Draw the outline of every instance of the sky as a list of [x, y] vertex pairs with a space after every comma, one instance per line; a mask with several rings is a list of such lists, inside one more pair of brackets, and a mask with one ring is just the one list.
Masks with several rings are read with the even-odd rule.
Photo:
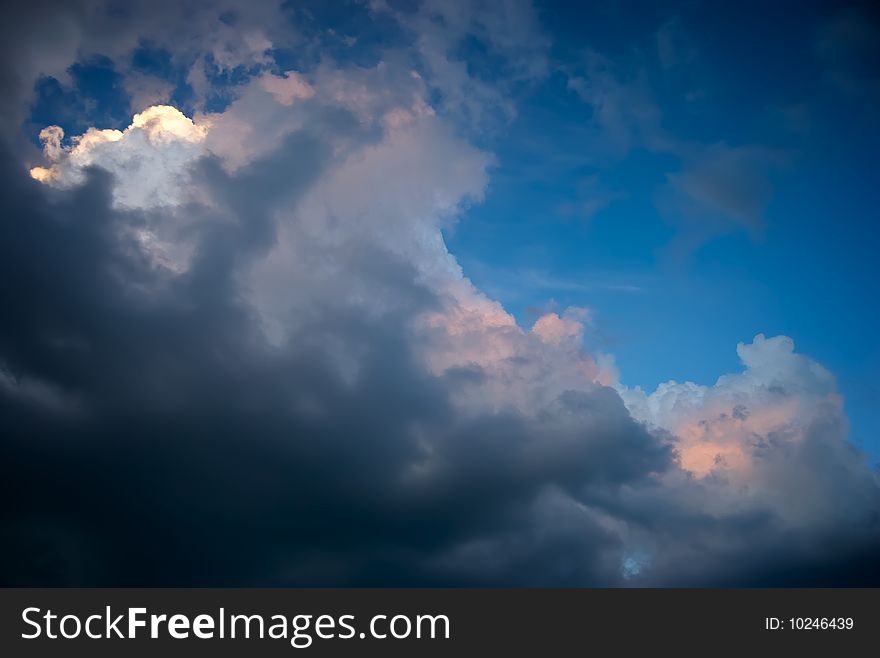
[[32, 585], [404, 585], [657, 586], [871, 585], [880, 584], [880, 456], [878, 315], [880, 171], [872, 160], [880, 145], [880, 17], [869, 3], [416, 1], [284, 1], [32, 2], [12, 10], [0, 36], [0, 491], [0, 583]]

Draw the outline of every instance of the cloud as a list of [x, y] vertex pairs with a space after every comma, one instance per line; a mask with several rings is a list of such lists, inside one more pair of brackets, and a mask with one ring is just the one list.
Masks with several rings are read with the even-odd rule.
[[[31, 502], [4, 520], [12, 534], [6, 555], [26, 542], [61, 536], [65, 563], [81, 554], [110, 556], [101, 568], [84, 562], [48, 575], [25, 569], [26, 579], [79, 577], [80, 582], [311, 582], [317, 573], [327, 582], [486, 582], [489, 578], [453, 557], [503, 519], [509, 533], [528, 531], [526, 510], [549, 489], [573, 489], [586, 478], [638, 478], [667, 464], [668, 451], [630, 418], [614, 392], [593, 382], [589, 359], [572, 340], [560, 351], [552, 338], [520, 329], [503, 309], [474, 288], [443, 244], [441, 232], [466, 204], [482, 197], [492, 156], [464, 142], [419, 98], [403, 105], [338, 93], [339, 84], [323, 84], [317, 76], [309, 98], [289, 104], [255, 78], [226, 112], [195, 123], [167, 109], [152, 108], [113, 138], [84, 138], [63, 149], [57, 130], [46, 136], [53, 162], [40, 190], [9, 173], [5, 179], [23, 187], [26, 212], [10, 212], [29, 226], [4, 225], [16, 238], [5, 240], [4, 268], [18, 273], [26, 295], [7, 291], [4, 300], [19, 320], [4, 324], [3, 352], [15, 377], [40, 378], [82, 401], [82, 417], [55, 430], [71, 438], [64, 449], [43, 454], [39, 461], [60, 459], [63, 453], [105, 455], [114, 440], [133, 466], [122, 484], [88, 468], [75, 474], [80, 502], [51, 511], [26, 477], [6, 481]], [[212, 215], [210, 227], [190, 235], [192, 250], [186, 267], [160, 272], [143, 243], [137, 251], [119, 226], [140, 222], [198, 225]], [[229, 506], [227, 518], [204, 536], [220, 546], [226, 532], [253, 537], [244, 551], [221, 550], [189, 576], [173, 565], [189, 550], [176, 544], [166, 522], [190, 524], [205, 511]], [[227, 119], [266, 116], [263, 112], [302, 113], [275, 138], [226, 168], [227, 151], [215, 148], [210, 134]], [[193, 144], [202, 149], [200, 159], [188, 163], [187, 194], [129, 195], [144, 173], [125, 164], [132, 148], [154, 149], [153, 157], [177, 163], [177, 148]], [[82, 534], [78, 505], [115, 488], [117, 500], [150, 509], [134, 526], [120, 519]], [[31, 430], [34, 417], [7, 398], [5, 463], [12, 467], [36, 458], [22, 434]], [[135, 569], [120, 556], [145, 540], [156, 562]], [[67, 301], [44, 332], [28, 330], [62, 295]], [[171, 492], [182, 484], [193, 494], [168, 518]], [[578, 581], [596, 576], [587, 559], [567, 574]], [[135, 483], [145, 477], [170, 487], [150, 494]], [[240, 501], [200, 494], [221, 485]], [[163, 437], [178, 437], [175, 461], [158, 457], [172, 447]], [[65, 243], [64, 258], [54, 260], [44, 250]], [[475, 345], [497, 345], [494, 357], [471, 351]], [[323, 570], [302, 571], [313, 559], [323, 563]], [[67, 358], [90, 365], [66, 371]], [[584, 313], [572, 310], [565, 321], [573, 325]], [[364, 73], [356, 69], [346, 74], [352, 84]], [[289, 517], [297, 499], [307, 506]], [[12, 254], [37, 256], [26, 264]], [[36, 535], [27, 519], [40, 519]], [[179, 176], [164, 181], [175, 191]]]
[[[495, 157], [463, 135], [459, 119], [431, 101], [434, 84], [397, 52], [368, 67], [324, 61], [302, 70], [255, 71], [234, 88], [227, 108], [190, 117], [168, 105], [147, 108], [123, 131], [92, 129], [67, 143], [59, 127], [43, 131], [45, 166], [31, 176], [5, 142], [0, 156], [0, 305], [0, 495], [19, 502], [0, 511], [0, 581], [7, 584], [200, 585], [487, 585], [758, 584], [809, 580], [818, 563], [825, 584], [874, 578], [869, 570], [842, 568], [834, 559], [864, 560], [879, 537], [876, 477], [846, 440], [846, 423], [832, 377], [781, 337], [739, 346], [745, 372], [721, 378], [714, 387], [669, 384], [650, 395], [621, 385], [613, 368], [583, 345], [591, 311], [579, 307], [545, 313], [528, 330], [471, 282], [446, 246], [442, 233], [486, 193]], [[521, 39], [514, 28], [497, 36], [499, 49]]]
[[763, 233], [765, 211], [773, 197], [772, 174], [783, 166], [786, 160], [785, 153], [760, 146], [735, 146], [719, 143], [711, 145], [687, 146], [682, 149], [683, 162], [681, 170], [667, 174], [668, 184], [656, 193], [656, 202], [674, 225], [688, 230], [678, 238], [679, 242], [697, 243], [719, 233], [745, 229], [755, 238]]
[[[136, 0], [121, 4], [107, 1], [75, 0], [68, 2], [38, 1], [14, 8], [4, 25], [1, 79], [6, 91], [0, 108], [5, 118], [3, 130], [20, 125], [33, 95], [35, 82], [45, 75], [66, 85], [71, 83], [68, 68], [78, 61], [86, 61], [93, 56], [109, 57], [123, 77], [123, 84], [136, 99], [165, 100], [164, 87], [137, 71], [132, 64], [132, 54], [145, 45], [170, 53], [174, 65], [189, 69], [192, 80], [205, 79], [208, 73], [226, 73], [264, 67], [273, 63], [268, 53], [277, 42], [292, 48], [300, 39], [279, 1], [253, 3], [240, 0], [203, 0], [183, 4], [168, 0]], [[194, 90], [197, 104], [202, 104], [209, 89], [202, 87]]]
[[[878, 528], [878, 474], [846, 439], [848, 426], [833, 376], [815, 361], [794, 351], [793, 341], [785, 336], [768, 338], [758, 334], [751, 344], [738, 344], [737, 351], [744, 366], [743, 372], [721, 376], [713, 386], [667, 382], [648, 395], [639, 389], [617, 386], [633, 417], [672, 437], [679, 469], [665, 473], [662, 486], [622, 495], [616, 499], [621, 515], [652, 515], [650, 534], [641, 529], [630, 533], [630, 542], [651, 563], [629, 579], [644, 585], [658, 584], [657, 575], [675, 573], [674, 580], [681, 584], [699, 584], [708, 570], [715, 574], [716, 584], [799, 585], [828, 583], [829, 573], [836, 572], [839, 584], [856, 585], [877, 576], [875, 552]], [[689, 536], [687, 543], [677, 543], [676, 533]]]
[[160, 105], [150, 107], [133, 116], [132, 122], [124, 131], [91, 129], [81, 136], [74, 137], [72, 145], [66, 148], [61, 145], [64, 133], [59, 126], [51, 126], [42, 130], [40, 137], [49, 166], [31, 168], [30, 173], [36, 180], [63, 188], [82, 184], [85, 180], [85, 169], [97, 165], [115, 176], [114, 201], [119, 207], [145, 209], [160, 206], [172, 206], [182, 204], [189, 165], [205, 153], [202, 146], [208, 130], [206, 125], [197, 125], [174, 107]]
[[[439, 103], [446, 113], [474, 127], [491, 130], [497, 122], [509, 122], [516, 116], [516, 109], [511, 97], [516, 85], [542, 79], [549, 72], [548, 53], [551, 41], [541, 27], [534, 6], [526, 0], [507, 0], [503, 2], [429, 1], [416, 4], [408, 10], [395, 7], [383, 0], [376, 0], [370, 5], [373, 12], [390, 16], [411, 36], [432, 90], [440, 93]], [[485, 48], [490, 65], [480, 57], [481, 48]], [[472, 52], [468, 50], [475, 41], [481, 45]]]
[[69, 146], [62, 145], [64, 133], [59, 126], [51, 126], [41, 130], [40, 137], [48, 166], [31, 168], [30, 175], [34, 179], [57, 188], [65, 189], [82, 185], [90, 168], [99, 167], [113, 177], [112, 195], [115, 208], [131, 211], [155, 211], [134, 216], [128, 215], [116, 227], [120, 234], [130, 236], [157, 268], [180, 273], [188, 268], [194, 246], [186, 233], [192, 229], [192, 221], [176, 209], [194, 200], [191, 173], [191, 166], [205, 154], [206, 124], [196, 124], [173, 106], [151, 106], [135, 116], [124, 131], [92, 128], [82, 135], [73, 137]]
[[[767, 338], [759, 333], [751, 344], [739, 343], [737, 350], [745, 371], [720, 377], [714, 386], [667, 382], [648, 395], [639, 390], [620, 389], [634, 417], [675, 436], [677, 458], [682, 468], [698, 478], [722, 482], [732, 490], [747, 489], [742, 503], [768, 506], [781, 520], [794, 525], [818, 525], [835, 519], [849, 523], [870, 523], [877, 510], [878, 478], [847, 442], [848, 425], [843, 410], [843, 402], [831, 373], [811, 359], [794, 351], [794, 342], [786, 336]], [[827, 460], [819, 473], [815, 470], [820, 459]]]
[[175, 88], [172, 83], [157, 76], [132, 71], [122, 79], [126, 91], [130, 97], [130, 108], [135, 112], [140, 112], [151, 106], [158, 105], [165, 105], [169, 103]]
[[597, 144], [616, 157], [621, 157], [640, 144], [655, 150], [669, 150], [670, 140], [661, 126], [661, 113], [644, 70], [636, 69], [634, 73], [625, 73], [620, 66], [598, 52], [588, 51], [584, 56], [583, 73], [571, 72], [566, 85], [590, 106], [590, 122], [597, 130]]
[[588, 319], [590, 312], [586, 309], [568, 309], [562, 317], [555, 313], [548, 313], [538, 318], [532, 328], [532, 333], [539, 337], [543, 342], [555, 345], [559, 345], [566, 342], [573, 342], [580, 344], [583, 337], [583, 321]]

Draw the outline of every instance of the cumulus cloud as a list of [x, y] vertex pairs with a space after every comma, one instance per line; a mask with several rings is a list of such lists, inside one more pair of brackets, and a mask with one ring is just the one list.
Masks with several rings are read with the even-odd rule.
[[[711, 478], [746, 492], [745, 499], [753, 503], [766, 504], [788, 522], [798, 524], [847, 517], [854, 521], [870, 519], [876, 512], [878, 479], [846, 441], [848, 426], [843, 410], [843, 402], [831, 373], [810, 358], [795, 352], [793, 340], [784, 336], [769, 338], [759, 334], [751, 344], [739, 343], [737, 350], [745, 371], [720, 377], [714, 386], [667, 382], [648, 395], [640, 390], [620, 389], [634, 417], [674, 435], [678, 461], [684, 470], [701, 479]], [[830, 459], [822, 476], [811, 472], [822, 452]], [[835, 478], [827, 479], [832, 470], [838, 471]]]
[[186, 269], [193, 250], [192, 241], [184, 235], [191, 224], [188, 217], [174, 210], [194, 199], [190, 167], [206, 153], [204, 143], [209, 127], [205, 124], [196, 124], [174, 107], [160, 105], [150, 107], [134, 116], [130, 125], [124, 131], [91, 128], [85, 134], [72, 137], [69, 145], [63, 145], [64, 131], [56, 125], [41, 130], [40, 137], [48, 167], [37, 166], [30, 170], [31, 177], [45, 184], [64, 189], [81, 185], [86, 181], [89, 168], [98, 167], [110, 174], [115, 182], [112, 188], [113, 206], [128, 211], [160, 211], [134, 217], [128, 216], [117, 225], [117, 230], [132, 237], [156, 267], [179, 272]]
[[[432, 100], [433, 83], [394, 54], [370, 66], [322, 62], [306, 70], [254, 71], [223, 110], [187, 116], [171, 106], [149, 106], [123, 131], [94, 128], [68, 141], [58, 126], [43, 131], [45, 165], [29, 174], [5, 146], [0, 161], [0, 300], [6, 312], [0, 327], [0, 493], [21, 503], [3, 510], [0, 575], [7, 584], [519, 584], [538, 585], [715, 584], [780, 582], [779, 563], [791, 564], [802, 584], [816, 563], [834, 566], [841, 556], [861, 566], [880, 535], [877, 478], [846, 440], [846, 422], [832, 376], [781, 336], [739, 346], [744, 373], [722, 377], [714, 387], [669, 383], [650, 394], [623, 386], [609, 361], [590, 352], [583, 339], [592, 311], [579, 307], [544, 314], [528, 329], [471, 282], [447, 247], [442, 233], [486, 193], [495, 157], [463, 136], [457, 119]], [[498, 49], [520, 41], [518, 28], [495, 35]], [[821, 582], [844, 582], [842, 572], [832, 568]], [[268, 58], [263, 39], [247, 51]]]
[[114, 201], [119, 207], [145, 209], [160, 206], [172, 206], [181, 204], [187, 187], [188, 167], [205, 152], [202, 147], [207, 131], [207, 126], [195, 124], [174, 107], [160, 105], [150, 107], [134, 116], [131, 123], [124, 131], [92, 128], [84, 134], [74, 137], [69, 147], [62, 147], [63, 131], [59, 126], [46, 127], [40, 134], [44, 154], [50, 163], [48, 167], [35, 167], [30, 170], [31, 176], [37, 180], [62, 188], [82, 184], [85, 180], [85, 169], [96, 165], [113, 174], [116, 183], [113, 188]]

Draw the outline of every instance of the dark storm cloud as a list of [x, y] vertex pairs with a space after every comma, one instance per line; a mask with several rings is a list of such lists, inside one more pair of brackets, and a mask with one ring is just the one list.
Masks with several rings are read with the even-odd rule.
[[[346, 268], [372, 289], [392, 289], [397, 306], [379, 317], [368, 318], [328, 301], [324, 308], [311, 307], [309, 322], [281, 349], [266, 347], [230, 284], [233, 244], [239, 259], [266, 242], [258, 195], [251, 180], [223, 181], [227, 198], [254, 198], [235, 222], [215, 230], [203, 241], [193, 269], [170, 286], [156, 286], [156, 272], [112, 229], [121, 212], [110, 208], [109, 177], [95, 170], [86, 186], [67, 192], [46, 192], [5, 157], [1, 264], [3, 320], [0, 347], [4, 368], [14, 379], [2, 400], [3, 497], [16, 503], [4, 509], [4, 583], [177, 583], [224, 584], [294, 582], [482, 582], [487, 576], [460, 573], [434, 556], [472, 536], [519, 531], [528, 510], [549, 486], [576, 491], [590, 480], [614, 483], [636, 480], [666, 466], [669, 452], [633, 422], [611, 389], [560, 401], [563, 413], [590, 423], [590, 430], [503, 414], [457, 420], [443, 379], [432, 378], [413, 362], [403, 328], [408, 318], [435, 303], [431, 292], [417, 285], [408, 264], [388, 253], [349, 253]], [[405, 471], [423, 458], [412, 428], [418, 426], [435, 438], [433, 458], [445, 464], [428, 478], [407, 484]], [[338, 346], [360, 353], [357, 383], [348, 386], [331, 365]], [[27, 381], [40, 382], [70, 404], [67, 410], [12, 394]], [[565, 574], [576, 582], [593, 582], [592, 562], [585, 556]], [[530, 550], [529, 582], [552, 579]], [[277, 170], [289, 151], [283, 148], [270, 169]], [[518, 582], [515, 572], [496, 575], [499, 581]], [[566, 548], [553, 542], [550, 555]]]

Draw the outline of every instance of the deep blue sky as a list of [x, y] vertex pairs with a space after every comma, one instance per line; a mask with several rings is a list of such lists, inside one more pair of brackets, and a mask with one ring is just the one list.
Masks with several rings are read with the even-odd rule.
[[[880, 193], [878, 106], [877, 43], [864, 21], [868, 7], [815, 3], [601, 3], [600, 7], [562, 2], [538, 5], [541, 23], [552, 43], [546, 76], [509, 87], [517, 115], [490, 128], [461, 125], [469, 138], [497, 155], [486, 200], [470, 208], [446, 238], [469, 276], [528, 326], [541, 310], [572, 305], [591, 307], [595, 320], [588, 346], [614, 355], [624, 383], [651, 389], [668, 378], [710, 384], [721, 374], [739, 369], [735, 346], [759, 333], [791, 335], [798, 348], [836, 373], [853, 426], [853, 439], [876, 459], [880, 458], [880, 422], [875, 414], [880, 366], [876, 337], [880, 324], [874, 288], [880, 278], [878, 220]], [[40, 127], [56, 122], [75, 135], [89, 126], [122, 127], [130, 120], [129, 99], [111, 62], [99, 58], [71, 69], [72, 86], [44, 78], [25, 131], [34, 139]], [[371, 65], [402, 36], [391, 23], [372, 19], [361, 5], [328, 8], [319, 2], [309, 13], [314, 25], [335, 25], [337, 34], [358, 36], [357, 46], [345, 48], [328, 38], [322, 54]], [[193, 99], [184, 73], [165, 52], [143, 45], [131, 66], [174, 83], [173, 103], [186, 109]], [[491, 80], [493, 62], [479, 44], [462, 44], [472, 68]], [[276, 59], [293, 67], [309, 65], [309, 54], [276, 52]], [[210, 100], [208, 109], [220, 109], [228, 99], [221, 94]], [[216, 83], [237, 84], [235, 73]], [[302, 20], [302, 12], [291, 10], [291, 20]]]

